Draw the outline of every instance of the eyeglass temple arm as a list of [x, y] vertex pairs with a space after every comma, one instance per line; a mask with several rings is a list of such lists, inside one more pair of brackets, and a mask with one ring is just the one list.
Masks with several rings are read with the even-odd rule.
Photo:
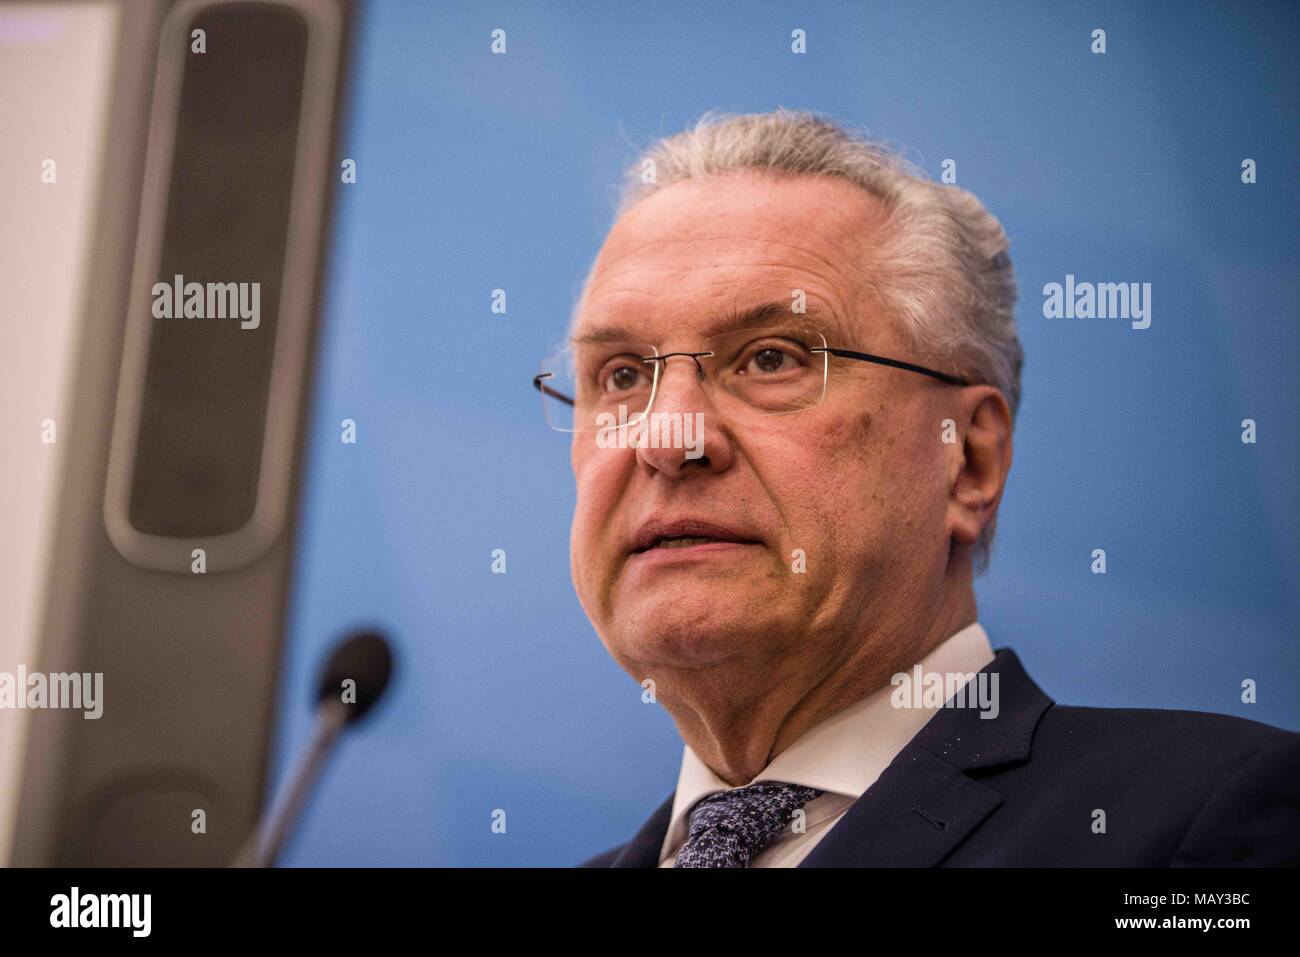
[[826, 352], [836, 356], [870, 362], [897, 368], [929, 376], [944, 382], [960, 386], [968, 386], [972, 384], [969, 380], [934, 370], [905, 361], [893, 359], [872, 354], [837, 348], [813, 348], [811, 352]]
[[540, 373], [533, 378], [533, 383], [536, 389], [544, 394], [559, 400], [570, 406], [575, 404], [573, 399], [568, 396], [545, 385], [542, 380], [552, 377], [555, 373]]

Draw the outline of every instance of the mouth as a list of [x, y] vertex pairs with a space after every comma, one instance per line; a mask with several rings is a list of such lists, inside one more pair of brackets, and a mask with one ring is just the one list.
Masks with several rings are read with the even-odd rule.
[[643, 525], [633, 541], [631, 553], [635, 555], [664, 552], [695, 552], [703, 549], [712, 551], [728, 546], [761, 545], [761, 541], [744, 532], [698, 520], [687, 519], [668, 522], [649, 522]]
[[723, 540], [699, 536], [683, 536], [675, 538], [662, 538], [658, 540], [646, 551], [656, 549], [673, 549], [684, 548], [706, 544], [717, 543]]

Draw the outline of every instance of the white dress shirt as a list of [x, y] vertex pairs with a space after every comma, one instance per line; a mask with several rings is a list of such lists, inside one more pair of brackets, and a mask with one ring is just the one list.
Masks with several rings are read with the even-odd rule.
[[[896, 687], [888, 683], [811, 729], [778, 755], [750, 783], [769, 780], [799, 784], [826, 791], [805, 805], [804, 831], [800, 834], [788, 826], [751, 861], [750, 867], [796, 867], [934, 715], [933, 707], [894, 707], [890, 698]], [[712, 793], [731, 789], [686, 745], [667, 832], [661, 850], [659, 867], [673, 867], [677, 852], [687, 836], [688, 812], [698, 800]], [[967, 674], [977, 673], [995, 659], [986, 632], [976, 622], [952, 635], [921, 660], [922, 673]]]

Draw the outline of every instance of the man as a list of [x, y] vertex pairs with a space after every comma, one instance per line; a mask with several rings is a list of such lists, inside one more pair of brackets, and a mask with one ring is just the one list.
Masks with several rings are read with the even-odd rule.
[[971, 579], [985, 564], [1010, 464], [1022, 355], [1014, 323], [1015, 284], [1002, 228], [970, 193], [931, 183], [891, 153], [820, 117], [781, 109], [771, 114], [705, 119], [694, 129], [662, 142], [632, 168], [632, 183], [580, 297], [569, 342], [535, 380], [552, 426], [570, 432], [578, 497], [570, 545], [576, 593], [608, 652], [670, 712], [686, 745], [677, 787], [629, 842], [586, 861], [589, 866], [769, 867], [868, 865], [1135, 865], [1270, 864], [1300, 861], [1300, 735], [1240, 719], [1203, 713], [1075, 708], [1056, 705], [1033, 683], [1009, 647], [994, 652], [978, 619]]

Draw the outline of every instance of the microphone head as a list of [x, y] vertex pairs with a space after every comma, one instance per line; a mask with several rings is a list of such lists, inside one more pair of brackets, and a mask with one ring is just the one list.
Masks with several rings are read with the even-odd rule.
[[[336, 645], [321, 673], [317, 688], [316, 703], [328, 698], [340, 699], [348, 705], [347, 722], [352, 723], [364, 715], [381, 698], [390, 678], [393, 662], [389, 642], [376, 630], [360, 630], [354, 632]], [[349, 681], [354, 684], [345, 685]]]

